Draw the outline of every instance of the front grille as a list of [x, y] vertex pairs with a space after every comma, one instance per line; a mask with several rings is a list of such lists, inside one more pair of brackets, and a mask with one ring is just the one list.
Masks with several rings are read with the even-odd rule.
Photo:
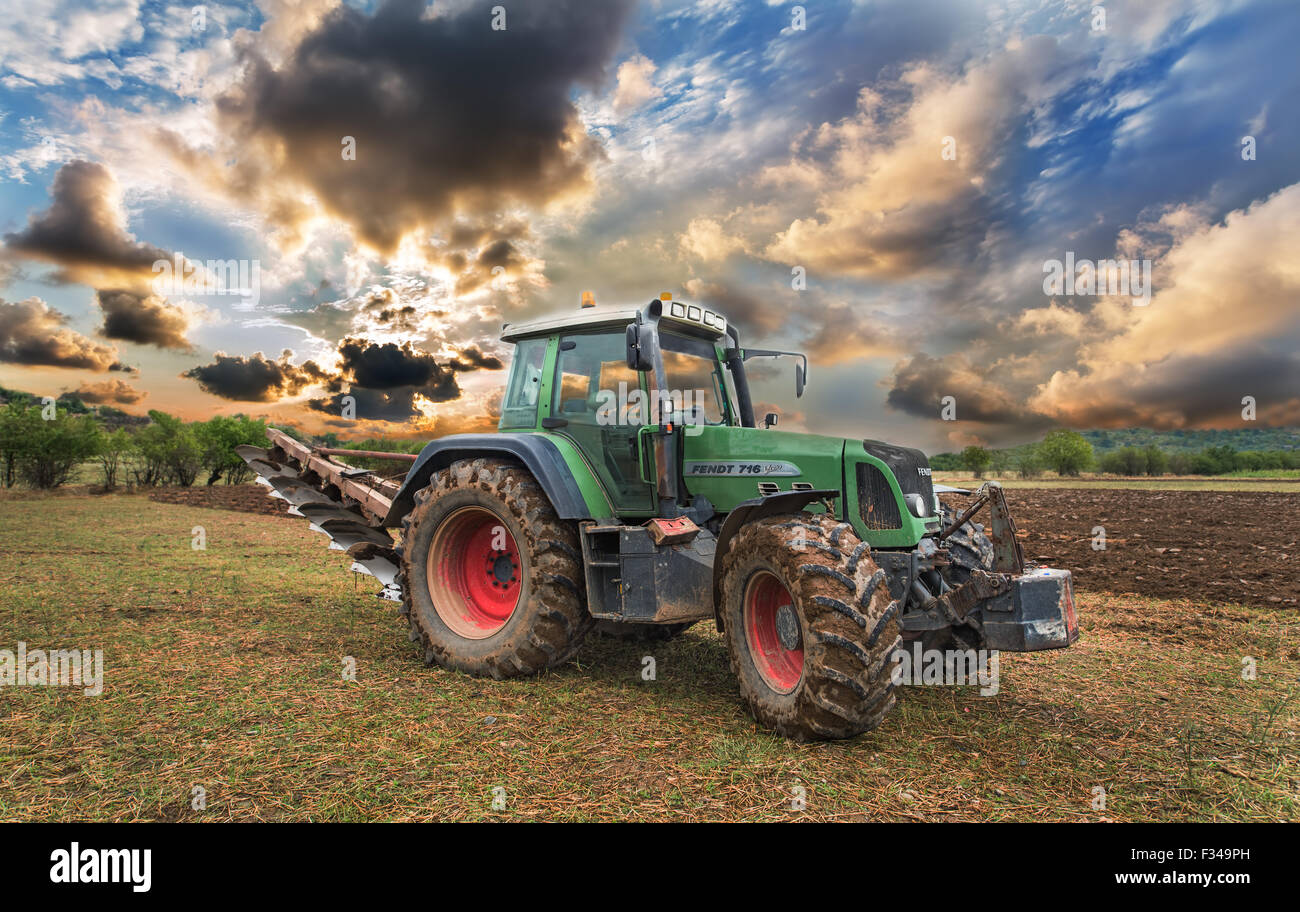
[[861, 463], [856, 466], [859, 507], [859, 513], [865, 526], [869, 529], [876, 530], [900, 529], [902, 525], [898, 502], [886, 476], [877, 466], [867, 463]]
[[926, 504], [932, 508], [934, 501], [933, 485], [928, 460], [922, 451], [916, 449], [900, 447], [873, 440], [867, 440], [863, 442], [865, 451], [886, 464], [895, 477], [903, 494], [921, 494]]

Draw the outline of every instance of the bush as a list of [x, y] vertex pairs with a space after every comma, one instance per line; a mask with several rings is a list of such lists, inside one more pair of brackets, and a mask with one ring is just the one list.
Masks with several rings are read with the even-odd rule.
[[6, 410], [0, 437], [7, 441], [2, 447], [14, 470], [34, 487], [44, 489], [57, 487], [65, 483], [79, 464], [93, 456], [98, 450], [101, 432], [94, 420], [87, 416], [72, 416], [65, 410], [55, 409], [51, 418], [43, 418], [43, 408], [23, 408], [10, 405]]
[[113, 490], [117, 485], [118, 478], [124, 458], [134, 449], [134, 443], [130, 435], [121, 427], [110, 433], [101, 433], [97, 450], [95, 454], [100, 464], [103, 478], [104, 490]]
[[1042, 465], [1036, 447], [1026, 447], [1016, 459], [1016, 467], [1019, 477], [1026, 479], [1037, 477], [1042, 471]]
[[136, 433], [135, 444], [144, 465], [135, 470], [137, 484], [151, 485], [169, 482], [186, 487], [192, 485], [202, 467], [202, 449], [193, 429], [178, 418], [156, 410], [150, 410], [151, 424]]
[[988, 450], [982, 447], [973, 445], [967, 447], [962, 451], [961, 458], [962, 464], [969, 470], [973, 472], [976, 478], [981, 478], [992, 462], [992, 457]]
[[1077, 476], [1082, 471], [1091, 467], [1093, 463], [1093, 449], [1085, 438], [1076, 432], [1058, 428], [1048, 433], [1038, 447], [1038, 455], [1046, 466], [1055, 470], [1059, 476]]
[[242, 415], [230, 416], [217, 416], [205, 422], [192, 425], [196, 441], [200, 449], [200, 461], [203, 469], [209, 473], [206, 482], [209, 487], [224, 477], [227, 484], [237, 484], [246, 480], [253, 474], [242, 458], [236, 453], [235, 448], [243, 444], [262, 445], [266, 444], [266, 427], [264, 421], [251, 419]]
[[1149, 445], [1142, 450], [1146, 458], [1146, 473], [1151, 476], [1163, 475], [1169, 471], [1169, 460], [1165, 453], [1154, 445]]

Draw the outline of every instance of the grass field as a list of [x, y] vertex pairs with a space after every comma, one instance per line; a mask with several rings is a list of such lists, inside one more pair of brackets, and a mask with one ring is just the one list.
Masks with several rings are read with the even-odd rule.
[[[674, 643], [649, 646], [592, 639], [575, 662], [537, 679], [493, 682], [421, 665], [392, 606], [373, 598], [374, 581], [346, 573], [347, 560], [297, 520], [155, 503], [138, 496], [7, 499], [0, 509], [0, 648], [101, 648], [105, 656], [104, 694], [93, 698], [71, 688], [0, 687], [0, 819], [226, 819], [1043, 820], [1296, 819], [1300, 807], [1297, 723], [1300, 622], [1294, 612], [1081, 591], [1082, 641], [1067, 651], [1029, 655], [1002, 654], [1000, 694], [982, 698], [976, 688], [911, 688], [882, 728], [849, 742], [799, 746], [757, 728], [738, 698], [719, 635], [700, 624]], [[644, 655], [656, 658], [657, 681], [641, 680]], [[1241, 680], [1243, 656], [1258, 662], [1258, 679]], [[207, 550], [191, 549], [193, 526], [205, 527]], [[206, 789], [206, 810], [190, 806], [194, 786]], [[356, 659], [356, 681], [342, 680], [345, 656]], [[806, 792], [806, 809], [792, 809], [797, 788]], [[1105, 809], [1093, 807], [1097, 787], [1106, 790]]]

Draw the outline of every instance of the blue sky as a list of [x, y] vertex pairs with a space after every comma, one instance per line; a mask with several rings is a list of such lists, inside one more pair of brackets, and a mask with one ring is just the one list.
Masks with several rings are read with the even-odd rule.
[[[759, 399], [796, 428], [892, 438], [940, 451], [974, 442], [1019, 443], [1053, 426], [1236, 427], [1243, 395], [1257, 398], [1261, 423], [1300, 424], [1300, 283], [1292, 255], [1300, 225], [1299, 6], [1285, 1], [1178, 0], [1151, 2], [733, 2], [339, 3], [323, 0], [204, 5], [204, 29], [195, 30], [193, 6], [126, 0], [8, 3], [0, 27], [0, 384], [52, 395], [68, 389], [133, 410], [155, 407], [195, 417], [238, 410], [328, 429], [333, 396], [357, 388], [375, 408], [356, 431], [425, 436], [493, 424], [501, 321], [571, 307], [588, 288], [603, 302], [644, 301], [664, 290], [721, 306], [755, 343], [807, 349], [814, 382], [796, 402], [788, 374], [759, 378]], [[257, 260], [261, 287], [252, 305], [225, 294], [159, 293], [149, 267], [151, 250], [204, 260]], [[1150, 303], [1124, 295], [1046, 295], [1043, 264], [1065, 258], [1151, 261]], [[956, 397], [958, 421], [942, 421], [939, 401]], [[505, 7], [505, 30], [492, 29], [493, 6]], [[344, 136], [355, 139], [355, 161], [339, 155]], [[807, 273], [807, 289], [790, 287], [794, 268]]]

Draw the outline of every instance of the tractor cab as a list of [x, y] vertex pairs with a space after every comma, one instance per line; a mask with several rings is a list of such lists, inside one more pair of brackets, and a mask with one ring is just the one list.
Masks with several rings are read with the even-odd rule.
[[[727, 510], [725, 505], [698, 502], [687, 474], [705, 483], [727, 474], [760, 478], [771, 467], [751, 460], [749, 466], [717, 459], [747, 449], [761, 450], [744, 364], [751, 357], [791, 355], [802, 360], [796, 371], [798, 394], [802, 394], [807, 360], [797, 353], [740, 349], [739, 335], [722, 314], [705, 306], [675, 301], [667, 293], [643, 308], [585, 306], [581, 311], [503, 327], [502, 339], [517, 346], [503, 401], [499, 426], [501, 432], [537, 432], [567, 439], [587, 461], [608, 498], [611, 514], [620, 517], [689, 516], [701, 522]], [[765, 422], [765, 429], [776, 424], [773, 414]]]

